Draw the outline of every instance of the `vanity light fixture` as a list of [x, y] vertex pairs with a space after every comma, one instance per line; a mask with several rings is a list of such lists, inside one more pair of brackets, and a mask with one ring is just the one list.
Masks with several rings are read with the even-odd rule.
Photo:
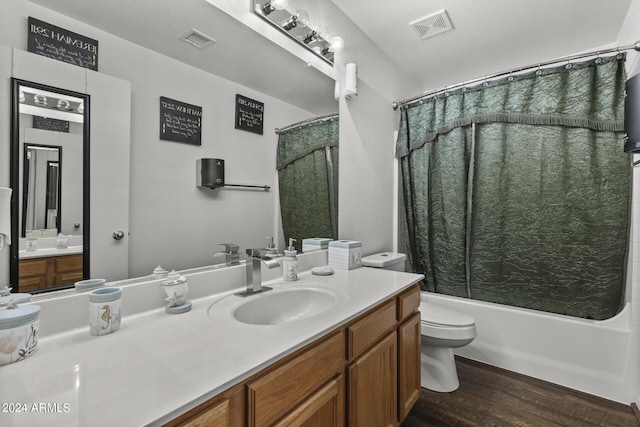
[[308, 44], [314, 41], [317, 34], [315, 30], [313, 30], [303, 39], [303, 43], [306, 44]]
[[297, 17], [294, 15], [291, 16], [291, 17], [282, 24], [282, 28], [286, 31], [289, 31], [297, 26]]
[[344, 40], [337, 36], [330, 36], [327, 27], [320, 23], [313, 23], [308, 11], [304, 9], [298, 9], [293, 13], [287, 9], [288, 4], [288, 0], [253, 0], [253, 12], [262, 19], [331, 65], [333, 65], [335, 53], [340, 52], [344, 46]]

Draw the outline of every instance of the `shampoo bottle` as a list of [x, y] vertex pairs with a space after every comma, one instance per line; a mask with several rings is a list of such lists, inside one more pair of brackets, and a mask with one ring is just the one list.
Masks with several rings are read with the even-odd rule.
[[288, 249], [284, 251], [285, 257], [283, 261], [283, 281], [297, 281], [297, 252], [294, 247], [293, 244], [296, 240], [290, 237], [289, 241], [289, 245]]

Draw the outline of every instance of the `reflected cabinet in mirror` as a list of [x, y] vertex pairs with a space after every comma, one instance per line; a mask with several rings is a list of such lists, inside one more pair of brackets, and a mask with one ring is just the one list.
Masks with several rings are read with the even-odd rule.
[[89, 277], [89, 95], [12, 78], [11, 167], [12, 207], [12, 235], [19, 237], [16, 244], [11, 245], [11, 282], [15, 292], [37, 293], [74, 286], [75, 282]]

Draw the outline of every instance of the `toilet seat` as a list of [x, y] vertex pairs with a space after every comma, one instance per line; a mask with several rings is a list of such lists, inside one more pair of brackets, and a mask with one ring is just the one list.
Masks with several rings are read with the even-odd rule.
[[465, 313], [446, 307], [438, 305], [425, 303], [421, 303], [420, 307], [421, 319], [421, 335], [439, 339], [460, 340], [464, 340], [473, 339], [476, 335], [475, 321], [473, 317]]
[[421, 314], [421, 323], [439, 327], [449, 327], [453, 328], [458, 327], [466, 327], [475, 325], [475, 321], [473, 317], [465, 313], [444, 306], [422, 302], [419, 309]]

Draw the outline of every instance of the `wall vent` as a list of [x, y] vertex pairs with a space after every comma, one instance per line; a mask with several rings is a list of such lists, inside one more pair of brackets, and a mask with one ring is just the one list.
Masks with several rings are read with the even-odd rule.
[[183, 39], [190, 44], [200, 49], [204, 49], [215, 43], [215, 40], [199, 31], [192, 29], [190, 33], [186, 35]]
[[415, 29], [419, 36], [423, 40], [448, 31], [453, 30], [453, 26], [445, 9], [442, 10], [409, 23], [409, 25]]

